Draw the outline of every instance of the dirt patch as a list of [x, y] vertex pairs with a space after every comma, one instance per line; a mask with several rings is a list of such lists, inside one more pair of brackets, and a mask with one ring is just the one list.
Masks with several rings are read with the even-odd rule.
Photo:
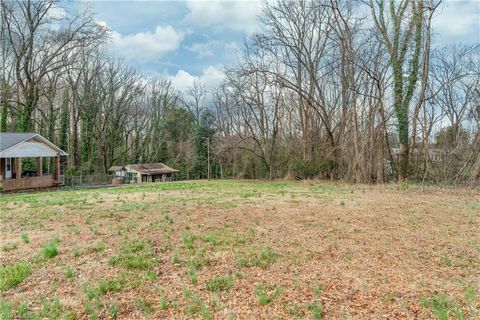
[[[0, 253], [2, 267], [25, 261], [31, 265], [31, 274], [20, 283], [1, 292], [3, 308], [15, 317], [24, 312], [33, 315], [54, 311], [75, 318], [106, 318], [129, 319], [149, 318], [288, 319], [318, 318], [333, 319], [399, 318], [418, 319], [449, 317], [477, 318], [480, 314], [480, 199], [478, 190], [466, 189], [414, 188], [403, 190], [395, 186], [370, 186], [307, 182], [184, 182], [90, 190], [64, 191], [26, 195], [5, 195], [1, 197], [1, 244], [10, 246]], [[58, 239], [58, 255], [48, 259], [42, 256], [42, 247], [53, 240]]]

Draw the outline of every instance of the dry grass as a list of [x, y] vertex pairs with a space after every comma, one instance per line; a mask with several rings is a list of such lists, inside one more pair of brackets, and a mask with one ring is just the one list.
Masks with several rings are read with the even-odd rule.
[[1, 210], [0, 243], [8, 249], [0, 251], [0, 269], [17, 264], [28, 265], [29, 272], [10, 280], [0, 271], [0, 281], [11, 281], [1, 286], [0, 318], [40, 319], [56, 317], [66, 319], [191, 319], [320, 319], [479, 319], [480, 313], [480, 189], [400, 188], [394, 185], [370, 186], [313, 182], [283, 183], [219, 181], [215, 182], [184, 182], [89, 190], [63, 191], [18, 195], [3, 195], [0, 199]]

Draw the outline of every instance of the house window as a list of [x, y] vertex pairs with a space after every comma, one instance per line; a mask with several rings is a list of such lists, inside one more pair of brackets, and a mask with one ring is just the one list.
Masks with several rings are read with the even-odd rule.
[[6, 158], [6, 169], [7, 171], [11, 171], [11, 158]]

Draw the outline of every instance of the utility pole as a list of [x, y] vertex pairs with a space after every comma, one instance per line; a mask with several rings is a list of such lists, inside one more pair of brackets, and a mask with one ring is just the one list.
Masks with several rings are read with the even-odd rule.
[[210, 180], [210, 140], [208, 136], [207, 139], [207, 156], [208, 172], [208, 180]]

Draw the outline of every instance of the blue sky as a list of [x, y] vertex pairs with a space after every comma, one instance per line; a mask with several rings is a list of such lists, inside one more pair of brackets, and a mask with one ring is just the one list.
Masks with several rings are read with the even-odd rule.
[[[261, 1], [236, 0], [227, 0], [145, 1], [132, 0], [128, 1], [92, 1], [86, 3], [94, 13], [97, 23], [107, 26], [112, 31], [112, 43], [110, 47], [113, 53], [123, 58], [131, 65], [136, 67], [142, 75], [146, 76], [158, 74], [170, 78], [176, 87], [181, 90], [187, 88], [196, 80], [208, 86], [216, 84], [222, 79], [224, 66], [235, 63], [238, 51], [242, 46], [244, 39], [258, 28], [257, 16], [261, 8]], [[480, 43], [480, 0], [444, 0], [434, 19], [434, 44], [439, 45], [456, 42]]]

